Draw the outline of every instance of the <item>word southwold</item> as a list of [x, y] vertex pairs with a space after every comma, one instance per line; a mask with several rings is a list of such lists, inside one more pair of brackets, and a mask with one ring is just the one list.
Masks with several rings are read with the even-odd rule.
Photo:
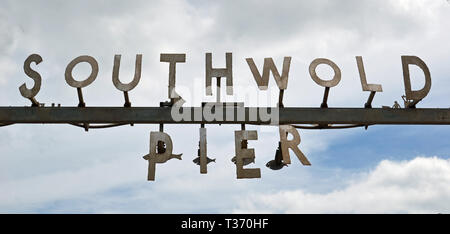
[[[226, 78], [226, 91], [227, 95], [233, 95], [232, 53], [225, 53], [226, 65], [222, 68], [212, 68], [212, 53], [206, 53], [205, 86], [206, 95], [212, 96], [212, 79], [217, 78], [217, 102], [202, 103], [202, 108], [193, 109], [198, 113], [190, 113], [190, 108], [181, 108], [185, 101], [175, 90], [176, 76], [176, 64], [186, 62], [186, 54], [160, 54], [160, 61], [169, 63], [168, 97], [170, 101], [161, 102], [160, 107], [171, 107], [171, 118], [175, 121], [184, 121], [201, 120], [200, 136], [198, 157], [192, 161], [200, 167], [200, 173], [207, 174], [207, 164], [216, 160], [207, 157], [206, 140], [206, 129], [203, 124], [224, 118], [230, 119], [234, 118], [243, 125], [241, 131], [235, 131], [235, 155], [231, 161], [236, 164], [236, 174], [238, 179], [245, 178], [261, 178], [260, 168], [245, 168], [243, 167], [255, 161], [255, 150], [248, 147], [248, 140], [257, 140], [257, 130], [245, 130], [245, 120], [255, 118], [263, 119], [273, 125], [279, 126], [280, 142], [275, 158], [265, 165], [271, 169], [278, 170], [291, 163], [289, 149], [293, 151], [303, 165], [312, 165], [299, 148], [300, 136], [297, 130], [291, 125], [278, 125], [279, 113], [277, 108], [283, 108], [283, 92], [287, 89], [291, 57], [284, 57], [282, 68], [280, 73], [272, 58], [264, 58], [262, 74], [255, 64], [253, 58], [246, 58], [247, 63], [259, 90], [267, 90], [269, 79], [271, 73], [280, 91], [278, 104], [276, 108], [258, 108], [258, 112], [246, 113], [243, 103], [220, 102], [220, 90], [221, 78]], [[405, 94], [405, 107], [412, 108], [429, 93], [431, 86], [431, 78], [429, 70], [425, 63], [418, 56], [401, 56]], [[65, 70], [65, 79], [68, 85], [77, 89], [79, 101], [78, 107], [82, 108], [86, 106], [82, 93], [82, 89], [94, 82], [97, 77], [99, 67], [95, 58], [87, 55], [82, 55], [69, 62]], [[163, 131], [163, 124], [160, 124], [160, 131], [150, 133], [150, 152], [143, 157], [149, 162], [148, 173], [148, 180], [155, 180], [155, 170], [156, 164], [164, 163], [173, 158], [181, 159], [181, 154], [172, 154], [173, 144], [170, 136]], [[330, 88], [337, 86], [341, 79], [341, 72], [339, 67], [331, 60], [324, 58], [317, 58], [310, 63], [309, 70], [310, 75], [314, 82], [325, 88], [324, 99], [321, 108], [327, 108], [326, 102]], [[43, 60], [39, 54], [32, 54], [24, 61], [24, 73], [34, 81], [33, 88], [28, 88], [24, 82], [19, 88], [21, 95], [31, 101], [33, 107], [44, 106], [35, 99], [41, 87], [42, 80], [40, 73], [31, 68], [31, 63], [40, 64]], [[112, 81], [115, 87], [124, 94], [125, 101], [124, 108], [131, 107], [128, 93], [138, 85], [141, 77], [142, 55], [137, 53], [135, 61], [135, 73], [132, 81], [128, 83], [122, 83], [119, 79], [119, 74], [121, 55], [114, 55]], [[382, 84], [369, 84], [366, 77], [362, 57], [356, 55], [356, 63], [358, 68], [362, 90], [370, 92], [369, 100], [364, 106], [370, 109], [372, 100], [376, 92], [382, 92]], [[424, 72], [425, 84], [421, 90], [412, 90], [410, 78], [409, 65], [416, 65]], [[90, 64], [91, 72], [88, 77], [80, 81], [74, 79], [72, 71], [78, 64], [83, 62]], [[321, 79], [316, 72], [317, 66], [322, 64], [327, 65], [333, 69], [334, 75], [331, 80]], [[85, 129], [89, 128], [89, 123], [84, 123]], [[287, 137], [288, 133], [293, 136], [290, 141]], [[236, 116], [232, 111], [236, 110]]]

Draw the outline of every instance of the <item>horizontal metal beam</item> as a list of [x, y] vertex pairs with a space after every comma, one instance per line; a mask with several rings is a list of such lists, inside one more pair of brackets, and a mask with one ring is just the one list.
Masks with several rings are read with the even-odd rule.
[[[172, 107], [0, 107], [0, 123], [4, 124], [15, 123], [124, 123], [131, 123], [154, 124], [158, 123], [171, 124], [240, 124], [244, 123], [249, 124], [269, 125], [271, 122], [267, 117], [279, 119], [273, 123], [278, 124], [390, 124], [421, 124], [444, 125], [450, 124], [450, 109], [400, 109], [366, 108], [281, 108], [231, 107], [227, 107], [223, 109], [222, 119], [220, 118], [211, 121], [207, 121], [204, 114], [205, 108], [199, 107], [184, 107], [180, 109], [185, 113], [190, 112], [190, 118], [179, 121], [175, 121], [172, 117], [171, 113]], [[237, 113], [245, 113], [244, 117], [240, 119], [237, 118]], [[233, 111], [233, 118], [227, 115], [226, 111]], [[260, 114], [263, 113], [270, 113], [271, 110], [273, 114]]]

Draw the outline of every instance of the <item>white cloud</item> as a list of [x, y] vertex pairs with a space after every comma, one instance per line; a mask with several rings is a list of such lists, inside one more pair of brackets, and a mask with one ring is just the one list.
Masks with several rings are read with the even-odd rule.
[[[0, 182], [0, 186], [2, 189], [0, 196], [0, 210], [33, 210], [49, 202], [64, 199], [72, 199], [87, 196], [96, 192], [100, 192], [113, 187], [145, 178], [145, 164], [141, 164], [140, 159], [129, 160], [125, 157], [105, 163], [98, 163], [89, 167], [85, 167], [79, 170], [68, 170], [31, 177], [23, 179]], [[127, 173], [120, 173], [126, 168], [139, 168], [144, 170], [127, 170]]]
[[428, 158], [424, 157], [418, 157], [410, 161], [397, 162], [387, 160], [381, 161], [376, 168], [352, 183], [346, 188], [322, 194], [309, 193], [302, 190], [286, 190], [270, 194], [253, 194], [242, 200], [239, 207], [233, 211], [239, 213], [255, 212], [268, 213], [364, 213], [450, 213], [450, 159], [445, 160], [435, 157]]

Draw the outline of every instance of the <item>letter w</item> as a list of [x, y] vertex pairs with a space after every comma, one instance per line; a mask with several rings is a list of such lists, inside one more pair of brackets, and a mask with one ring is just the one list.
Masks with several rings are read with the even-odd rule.
[[288, 80], [289, 71], [290, 67], [291, 57], [284, 57], [282, 73], [281, 77], [274, 63], [272, 58], [264, 58], [263, 72], [262, 77], [259, 72], [252, 58], [245, 58], [248, 64], [256, 82], [260, 90], [267, 90], [268, 86], [269, 78], [269, 72], [271, 71], [277, 84], [280, 89], [286, 89]]

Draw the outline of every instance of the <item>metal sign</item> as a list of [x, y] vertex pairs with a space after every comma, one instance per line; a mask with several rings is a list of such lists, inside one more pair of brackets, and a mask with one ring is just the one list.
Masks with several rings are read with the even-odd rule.
[[[182, 160], [182, 154], [173, 154], [173, 143], [169, 134], [164, 131], [164, 124], [200, 124], [199, 134], [198, 157], [193, 159], [193, 163], [199, 166], [201, 174], [207, 174], [207, 164], [217, 161], [208, 157], [207, 150], [207, 133], [205, 124], [241, 124], [241, 130], [235, 132], [235, 154], [230, 161], [236, 165], [236, 179], [261, 178], [261, 168], [247, 168], [248, 165], [255, 162], [256, 153], [254, 148], [248, 148], [248, 141], [258, 141], [257, 130], [245, 130], [245, 125], [271, 125], [279, 128], [280, 139], [274, 160], [269, 161], [266, 166], [273, 170], [278, 170], [291, 164], [289, 150], [293, 151], [302, 165], [311, 166], [310, 162], [300, 149], [301, 138], [297, 129], [335, 129], [361, 127], [377, 124], [437, 124], [446, 125], [450, 124], [450, 109], [415, 108], [417, 104], [429, 93], [431, 86], [431, 76], [428, 67], [418, 56], [401, 56], [405, 93], [402, 97], [404, 101], [404, 109], [395, 101], [394, 105], [380, 108], [372, 108], [372, 102], [376, 93], [383, 91], [381, 84], [369, 84], [366, 77], [362, 56], [356, 56], [362, 91], [371, 92], [363, 108], [329, 108], [327, 102], [330, 89], [338, 85], [342, 78], [341, 71], [337, 64], [327, 58], [318, 58], [312, 61], [309, 67], [310, 76], [314, 82], [325, 88], [322, 102], [318, 108], [283, 107], [283, 96], [288, 84], [291, 57], [284, 57], [281, 75], [272, 58], [265, 58], [261, 74], [251, 57], [245, 59], [259, 90], [267, 90], [271, 73], [279, 89], [278, 105], [274, 107], [245, 107], [243, 102], [220, 102], [221, 79], [226, 77], [226, 95], [233, 95], [232, 53], [225, 53], [225, 68], [212, 68], [212, 53], [206, 53], [205, 58], [206, 65], [205, 74], [205, 95], [212, 96], [212, 78], [217, 78], [216, 102], [203, 102], [201, 107], [182, 107], [185, 102], [176, 91], [176, 64], [186, 62], [186, 54], [160, 54], [160, 61], [169, 63], [168, 90], [168, 101], [161, 102], [159, 107], [132, 107], [129, 94], [140, 82], [142, 67], [142, 55], [137, 53], [135, 61], [135, 73], [132, 81], [127, 84], [122, 83], [119, 78], [119, 74], [121, 55], [115, 55], [112, 76], [112, 81], [115, 87], [124, 94], [125, 101], [123, 107], [87, 107], [83, 97], [82, 89], [94, 82], [98, 74], [99, 66], [95, 58], [85, 55], [77, 57], [68, 64], [65, 71], [65, 80], [69, 86], [76, 88], [79, 102], [77, 107], [46, 106], [35, 98], [42, 85], [41, 75], [31, 68], [31, 63], [40, 64], [43, 60], [39, 54], [32, 54], [24, 62], [24, 73], [35, 82], [31, 89], [24, 84], [19, 87], [20, 94], [31, 101], [31, 107], [0, 107], [0, 127], [13, 124], [54, 123], [65, 123], [84, 128], [85, 130], [139, 124], [160, 124], [159, 132], [150, 132], [150, 151], [143, 158], [148, 161], [148, 181], [155, 180], [156, 164], [161, 164], [173, 159]], [[410, 65], [416, 65], [424, 72], [425, 86], [419, 90], [412, 90], [409, 68]], [[91, 66], [91, 74], [80, 82], [74, 79], [72, 72], [77, 65], [84, 62]], [[333, 69], [334, 74], [332, 80], [325, 80], [317, 75], [316, 69], [321, 63]], [[292, 140], [288, 140], [288, 134], [292, 135]]]

